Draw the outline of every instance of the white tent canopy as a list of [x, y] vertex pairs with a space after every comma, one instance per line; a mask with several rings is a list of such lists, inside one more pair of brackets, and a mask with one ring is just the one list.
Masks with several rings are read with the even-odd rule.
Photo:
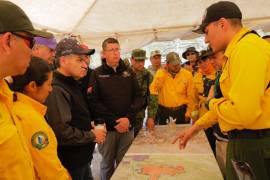
[[[154, 41], [163, 41], [172, 40], [177, 38], [184, 39], [194, 38], [199, 35], [191, 32], [194, 27], [200, 23], [205, 10], [210, 5], [218, 0], [125, 0], [35, 0], [11, 0], [25, 10], [32, 21], [35, 27], [53, 32], [59, 38], [72, 34], [79, 37], [82, 42], [88, 44], [93, 48], [100, 49], [102, 41], [108, 37], [115, 37], [120, 41], [121, 47], [124, 53], [136, 48], [144, 46]], [[254, 2], [243, 0], [233, 0], [239, 6], [242, 11], [243, 15], [244, 24], [253, 29], [261, 29], [265, 31], [270, 31], [270, 0], [257, 0]]]

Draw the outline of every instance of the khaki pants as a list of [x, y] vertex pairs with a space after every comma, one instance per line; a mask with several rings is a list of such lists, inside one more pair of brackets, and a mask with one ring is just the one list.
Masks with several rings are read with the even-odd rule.
[[223, 176], [224, 177], [225, 177], [226, 167], [226, 155], [228, 142], [224, 141], [218, 141], [217, 139], [216, 144], [216, 159]]

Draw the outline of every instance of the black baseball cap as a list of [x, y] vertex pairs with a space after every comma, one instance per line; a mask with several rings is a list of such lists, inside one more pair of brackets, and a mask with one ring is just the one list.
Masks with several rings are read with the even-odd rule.
[[218, 2], [213, 4], [209, 6], [206, 10], [205, 15], [200, 26], [196, 29], [192, 31], [200, 34], [204, 34], [206, 26], [212, 22], [219, 20], [221, 18], [235, 18], [242, 19], [242, 15], [241, 11], [238, 6], [234, 3], [229, 1], [220, 1]]
[[30, 20], [23, 10], [15, 4], [11, 2], [7, 1], [3, 1], [1, 0], [0, 3], [0, 33], [11, 32], [25, 32], [35, 37], [36, 36], [47, 38], [53, 37], [54, 36], [50, 33], [34, 29], [34, 28]]
[[55, 51], [56, 51], [55, 56], [58, 57], [59, 57], [72, 54], [83, 55], [91, 55], [95, 53], [95, 49], [88, 49], [83, 47], [76, 39], [70, 38], [63, 38], [57, 45]]

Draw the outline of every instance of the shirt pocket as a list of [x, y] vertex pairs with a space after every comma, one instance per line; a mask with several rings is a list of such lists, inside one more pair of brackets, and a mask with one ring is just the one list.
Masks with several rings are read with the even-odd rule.
[[186, 80], [182, 80], [178, 82], [177, 82], [175, 86], [176, 89], [175, 90], [177, 94], [187, 94], [187, 89], [188, 81]]

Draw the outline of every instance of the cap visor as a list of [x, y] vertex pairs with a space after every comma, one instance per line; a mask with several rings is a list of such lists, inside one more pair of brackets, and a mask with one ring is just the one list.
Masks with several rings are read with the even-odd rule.
[[143, 60], [147, 59], [147, 57], [134, 57], [135, 60]]
[[205, 34], [204, 30], [206, 26], [206, 24], [202, 24], [196, 29], [195, 29], [191, 31], [199, 34]]
[[83, 55], [91, 55], [95, 53], [95, 49], [78, 49], [80, 50], [75, 50], [77, 51], [73, 52], [74, 54]]
[[169, 62], [169, 64], [174, 65], [178, 65], [182, 63], [179, 61], [172, 61], [174, 62]]
[[151, 55], [151, 57], [157, 56], [161, 56], [161, 54], [160, 53], [156, 53], [156, 54]]
[[47, 38], [52, 38], [53, 36], [53, 34], [48, 32], [37, 30], [33, 30], [35, 31], [25, 31], [36, 37], [37, 36]]
[[87, 53], [85, 54], [88, 55], [93, 55], [95, 53], [95, 49], [89, 49]]

